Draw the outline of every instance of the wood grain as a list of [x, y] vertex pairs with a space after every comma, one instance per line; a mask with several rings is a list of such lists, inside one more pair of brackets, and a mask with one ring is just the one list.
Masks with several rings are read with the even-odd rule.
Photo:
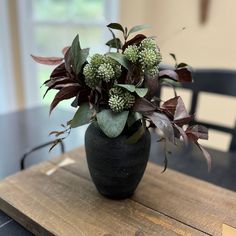
[[[161, 174], [162, 168], [154, 164], [149, 163], [143, 179], [142, 180], [135, 194], [132, 199], [142, 205], [169, 216], [179, 221], [198, 229], [211, 235], [222, 235], [222, 230], [223, 224], [226, 224], [236, 228], [236, 193], [203, 181], [185, 175], [169, 169], [163, 174]], [[78, 149], [66, 154], [72, 159], [76, 160], [76, 164], [70, 167], [64, 167], [65, 169], [69, 168], [74, 173], [82, 176], [85, 178], [90, 179], [85, 158], [85, 153], [83, 149]], [[58, 158], [57, 160], [54, 161], [60, 161]]]
[[145, 235], [205, 235], [205, 234], [172, 218], [162, 214], [131, 199], [120, 201], [113, 201], [102, 197], [97, 192], [89, 177], [84, 156], [84, 151], [81, 149], [66, 155], [78, 161], [74, 164], [59, 168], [50, 175], [47, 175], [48, 171], [54, 168], [61, 160], [60, 158], [51, 162], [45, 162], [37, 166], [35, 166], [15, 175], [7, 178], [0, 184], [0, 208], [36, 235], [71, 235], [75, 236], [80, 235], [133, 235], [137, 232], [141, 232]]

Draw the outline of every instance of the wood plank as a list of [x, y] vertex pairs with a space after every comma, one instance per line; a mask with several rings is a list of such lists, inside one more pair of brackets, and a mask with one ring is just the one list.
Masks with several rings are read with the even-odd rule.
[[[211, 235], [222, 235], [222, 230], [223, 224], [226, 224], [236, 228], [236, 193], [232, 191], [211, 184], [191, 177], [169, 169], [163, 174], [161, 174], [162, 168], [154, 164], [149, 163], [143, 179], [142, 180], [135, 194], [132, 198], [135, 201], [143, 205], [169, 216], [179, 221], [208, 233]], [[74, 173], [82, 176], [85, 178], [90, 179], [85, 158], [85, 152], [83, 148], [81, 149], [77, 149], [67, 154], [67, 156], [78, 162], [75, 165], [64, 167]], [[59, 159], [55, 159], [53, 163], [60, 161]]]
[[6, 178], [0, 185], [0, 208], [36, 235], [96, 235], [135, 235], [135, 232], [141, 232], [145, 235], [205, 235], [205, 234], [144, 206], [130, 199], [119, 201], [115, 201], [104, 198], [98, 194], [91, 181], [69, 171], [64, 168], [70, 168], [76, 171], [74, 164], [63, 168], [59, 168], [50, 175], [46, 174], [55, 167], [55, 164], [45, 162], [37, 166], [35, 166], [13, 176]]

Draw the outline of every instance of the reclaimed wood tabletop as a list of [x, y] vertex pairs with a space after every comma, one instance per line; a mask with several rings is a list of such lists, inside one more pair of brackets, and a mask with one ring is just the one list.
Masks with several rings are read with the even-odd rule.
[[138, 236], [145, 235], [223, 235], [229, 236], [236, 235], [236, 193], [192, 177], [177, 172], [169, 169], [161, 175], [162, 167], [149, 162], [144, 176], [134, 195], [129, 199], [117, 201], [104, 198], [97, 191], [91, 180], [87, 166], [84, 148], [79, 148], [61, 156], [32, 167], [9, 177], [0, 182], [0, 209], [1, 209], [35, 235], [63, 235], [68, 236], [89, 235], [128, 235]]

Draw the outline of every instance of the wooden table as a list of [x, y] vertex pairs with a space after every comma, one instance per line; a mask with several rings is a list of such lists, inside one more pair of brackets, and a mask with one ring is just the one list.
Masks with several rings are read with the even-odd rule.
[[[223, 230], [225, 236], [236, 235], [236, 193], [225, 189], [168, 169], [165, 174], [161, 174], [162, 167], [149, 163], [145, 175], [133, 197], [122, 201], [115, 201], [104, 198], [98, 194], [90, 178], [85, 157], [84, 149], [80, 148], [50, 161], [44, 162], [7, 178], [0, 183], [0, 208], [10, 216], [36, 235], [90, 235], [137, 235], [222, 235]], [[69, 164], [59, 167], [59, 163], [66, 159]]]

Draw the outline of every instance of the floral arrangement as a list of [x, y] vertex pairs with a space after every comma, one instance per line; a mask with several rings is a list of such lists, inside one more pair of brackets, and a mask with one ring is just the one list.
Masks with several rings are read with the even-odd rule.
[[[126, 132], [127, 136], [127, 142], [131, 144], [137, 142], [147, 128], [154, 127], [161, 131], [163, 141], [169, 141], [175, 143], [175, 139], [181, 139], [187, 144], [189, 140], [193, 141], [201, 150], [206, 158], [210, 167], [210, 157], [206, 150], [198, 143], [198, 139], [208, 139], [208, 132], [206, 128], [200, 125], [196, 125], [190, 126], [189, 124], [195, 116], [188, 114], [182, 99], [175, 92], [175, 96], [166, 101], [162, 101], [156, 96], [160, 86], [164, 85], [168, 85], [174, 88], [174, 83], [192, 82], [192, 77], [190, 69], [188, 65], [184, 63], [175, 63], [174, 69], [165, 69], [161, 70], [159, 66], [162, 60], [160, 50], [153, 37], [148, 37], [142, 34], [138, 34], [131, 38], [131, 34], [144, 29], [148, 25], [141, 25], [135, 26], [129, 30], [116, 23], [112, 23], [107, 26], [112, 34], [113, 38], [106, 43], [109, 49], [107, 53], [103, 54], [96, 54], [89, 57], [89, 48], [81, 48], [78, 34], [70, 45], [62, 50], [64, 57], [44, 57], [32, 56], [35, 61], [42, 64], [53, 65], [58, 65], [52, 72], [49, 79], [44, 83], [48, 88], [44, 96], [52, 89], [59, 90], [51, 104], [50, 113], [62, 100], [75, 98], [71, 105], [77, 109], [73, 118], [68, 122], [63, 131], [55, 131], [51, 132], [57, 136], [53, 147], [65, 137], [58, 138], [66, 133], [70, 133], [70, 129], [87, 124], [91, 122], [96, 122], [101, 129], [108, 137], [113, 138], [119, 136], [122, 132]], [[123, 40], [115, 36], [114, 30], [120, 31], [123, 35]], [[167, 165], [167, 158], [165, 155], [165, 170]], [[171, 54], [175, 60], [175, 56]]]

